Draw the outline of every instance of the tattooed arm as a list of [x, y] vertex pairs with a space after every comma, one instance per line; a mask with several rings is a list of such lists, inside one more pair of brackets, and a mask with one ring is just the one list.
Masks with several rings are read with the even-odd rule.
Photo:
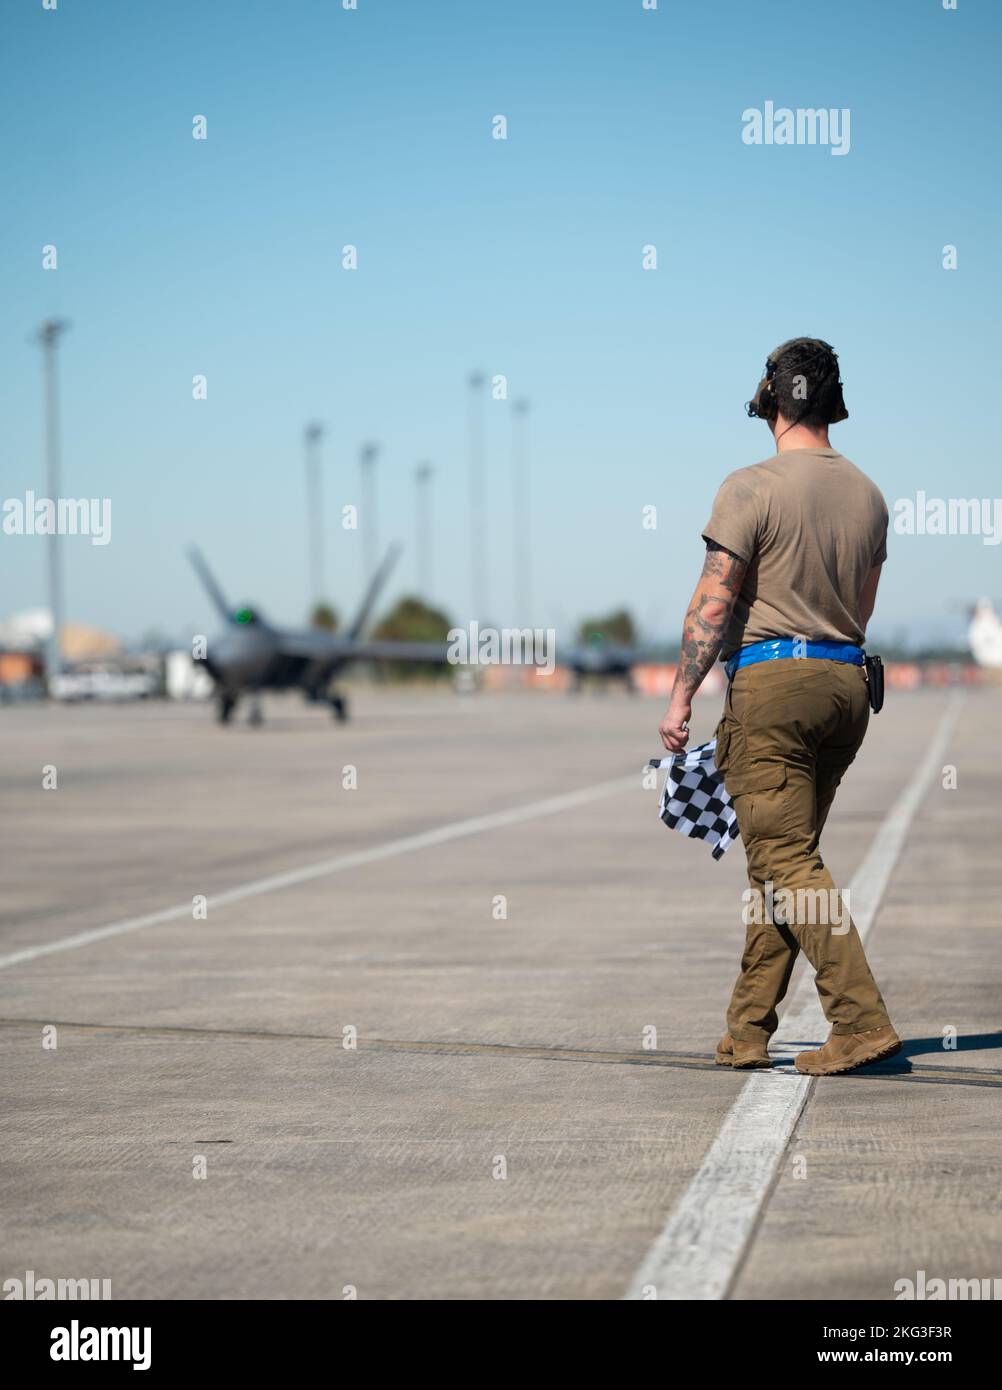
[[718, 657], [734, 605], [748, 566], [740, 558], [712, 541], [708, 541], [702, 574], [685, 617], [679, 662], [668, 710], [659, 730], [665, 748], [671, 752], [681, 752], [688, 740], [688, 722], [691, 711], [691, 699]]

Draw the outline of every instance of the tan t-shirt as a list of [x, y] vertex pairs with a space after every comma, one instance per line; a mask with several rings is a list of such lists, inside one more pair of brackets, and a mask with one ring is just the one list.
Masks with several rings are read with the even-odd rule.
[[703, 535], [745, 560], [749, 565], [721, 650], [723, 660], [744, 645], [775, 637], [800, 637], [862, 644], [865, 634], [859, 616], [859, 598], [870, 569], [886, 560], [887, 508], [880, 490], [864, 473], [833, 449], [792, 449], [730, 474], [721, 485]]

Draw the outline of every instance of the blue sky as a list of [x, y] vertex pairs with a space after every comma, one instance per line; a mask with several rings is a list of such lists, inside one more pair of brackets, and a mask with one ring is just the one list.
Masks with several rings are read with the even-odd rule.
[[[273, 618], [299, 622], [308, 604], [301, 429], [313, 417], [326, 422], [328, 590], [342, 611], [358, 601], [361, 540], [339, 528], [341, 504], [358, 502], [358, 446], [379, 440], [380, 534], [406, 542], [393, 592], [414, 588], [413, 469], [420, 458], [435, 464], [435, 598], [462, 621], [470, 602], [465, 378], [472, 367], [507, 376], [511, 394], [531, 401], [533, 621], [562, 624], [625, 602], [651, 634], [675, 635], [702, 556], [699, 533], [721, 477], [770, 453], [766, 429], [742, 413], [770, 347], [802, 332], [828, 338], [840, 352], [850, 417], [832, 441], [877, 480], [887, 497], [1000, 495], [991, 407], [998, 395], [999, 199], [996, 83], [1002, 8], [991, 0], [895, 0], [660, 3], [653, 13], [632, 0], [360, 0], [354, 12], [331, 0], [140, 3], [18, 0], [3, 15], [4, 216], [0, 220], [2, 496], [44, 491], [40, 357], [31, 333], [50, 314], [73, 322], [61, 348], [64, 495], [111, 497], [113, 543], [66, 539], [67, 615], [123, 634], [203, 630], [210, 614], [182, 552], [198, 541], [233, 600], [255, 600]], [[957, 603], [985, 592], [1002, 598], [999, 548], [972, 537], [893, 536], [873, 631], [922, 638], [958, 629]], [[490, 616], [513, 622], [509, 405], [488, 403]], [[851, 151], [743, 144], [741, 113], [764, 105], [850, 109]], [[0, 535], [0, 614], [45, 602], [43, 542]], [[42, 245], [58, 246], [59, 270], [41, 270]], [[340, 268], [344, 244], [358, 246], [359, 270]], [[208, 400], [191, 400], [194, 374], [208, 376]], [[641, 270], [643, 245], [657, 245], [658, 270]], [[194, 115], [208, 118], [208, 140], [190, 138]], [[941, 268], [945, 244], [958, 246], [957, 271]], [[490, 138], [497, 113], [509, 120], [507, 141]], [[658, 530], [640, 526], [647, 505], [658, 506]]]

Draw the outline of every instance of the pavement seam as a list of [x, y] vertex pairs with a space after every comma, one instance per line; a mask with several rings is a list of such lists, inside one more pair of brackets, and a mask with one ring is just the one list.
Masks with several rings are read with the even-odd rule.
[[[613, 1049], [591, 1049], [555, 1044], [490, 1043], [464, 1040], [358, 1038], [359, 1047], [374, 1050], [461, 1056], [494, 1055], [520, 1060], [532, 1059], [580, 1062], [596, 1064], [653, 1066], [668, 1069], [692, 1069], [719, 1072], [722, 1078], [732, 1076], [734, 1070], [716, 1066], [713, 1053], [667, 1052], [624, 1052]], [[174, 1025], [111, 1024], [82, 1021], [27, 1018], [0, 1018], [0, 1028], [35, 1027], [50, 1026], [67, 1030], [188, 1040], [209, 1039], [261, 1042], [273, 1041], [326, 1043], [343, 1049], [340, 1034], [283, 1033], [267, 1030], [213, 1029]], [[840, 1086], [866, 1080], [891, 1080], [951, 1085], [1002, 1086], [1002, 1069], [920, 1066], [903, 1070], [892, 1058], [887, 1064], [825, 1080]], [[786, 1067], [774, 1067], [772, 1075], [797, 1080]]]

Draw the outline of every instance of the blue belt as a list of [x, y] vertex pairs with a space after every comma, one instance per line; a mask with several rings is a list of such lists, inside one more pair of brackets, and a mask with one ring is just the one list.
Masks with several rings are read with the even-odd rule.
[[807, 642], [793, 638], [779, 638], [766, 640], [743, 647], [729, 658], [724, 667], [729, 681], [738, 669], [745, 666], [773, 660], [797, 658], [809, 658], [831, 660], [863, 666], [865, 659], [863, 648], [853, 644], [833, 642]]

